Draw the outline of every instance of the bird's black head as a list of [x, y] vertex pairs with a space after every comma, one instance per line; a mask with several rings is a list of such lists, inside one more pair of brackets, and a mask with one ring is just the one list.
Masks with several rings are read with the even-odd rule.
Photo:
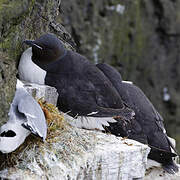
[[43, 35], [42, 36], [34, 41], [28, 40], [26, 40], [23, 42], [32, 47], [32, 58], [33, 62], [39, 66], [40, 67], [44, 69], [48, 64], [57, 60], [62, 56], [63, 56], [66, 50], [63, 45], [61, 41], [53, 34], [49, 33]]

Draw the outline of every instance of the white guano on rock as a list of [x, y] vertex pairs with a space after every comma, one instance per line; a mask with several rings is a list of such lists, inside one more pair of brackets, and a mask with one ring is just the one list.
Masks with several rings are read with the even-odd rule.
[[[65, 179], [90, 179], [97, 180], [95, 179], [110, 180], [131, 180], [134, 178], [144, 178], [148, 151], [149, 153], [149, 148], [145, 145], [143, 145], [135, 141], [127, 139], [118, 138], [112, 135], [106, 134], [99, 132], [90, 131], [86, 130], [78, 129], [74, 127], [69, 127], [67, 131], [62, 133], [62, 137], [56, 137], [57, 142], [32, 149], [22, 153], [26, 154], [19, 154], [19, 157], [26, 156], [26, 159], [21, 160], [14, 168], [8, 168], [0, 172], [0, 177], [6, 178], [10, 178], [16, 177], [19, 179], [37, 179], [41, 177], [41, 179], [61, 179], [61, 180]], [[43, 150], [43, 153], [39, 152]]]

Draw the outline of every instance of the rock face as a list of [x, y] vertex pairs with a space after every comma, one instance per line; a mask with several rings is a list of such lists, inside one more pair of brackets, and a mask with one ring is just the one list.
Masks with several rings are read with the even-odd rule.
[[10, 106], [10, 104], [13, 98], [14, 94], [15, 86], [16, 82], [16, 78], [15, 75], [17, 71], [16, 72], [15, 65], [15, 61], [14, 61], [7, 56], [7, 54], [3, 53], [0, 52], [0, 126], [4, 120], [4, 123], [7, 119], [8, 114]]
[[[61, 19], [59, 15], [59, 9], [61, 0], [43, 0], [45, 1], [37, 0], [18, 0], [14, 1], [8, 0], [2, 0], [0, 3], [0, 126], [5, 120], [6, 122], [10, 103], [14, 94], [15, 87], [16, 81], [16, 68], [21, 54], [25, 48], [25, 46], [22, 42], [26, 39], [34, 39], [38, 37], [44, 33], [52, 32], [58, 35], [58, 37], [64, 41], [69, 41], [72, 45], [73, 43], [70, 36], [61, 25]], [[68, 43], [64, 43], [68, 47], [72, 47]]]
[[[82, 180], [89, 179], [95, 180], [99, 179], [103, 180], [107, 179], [108, 180], [131, 180], [134, 178], [143, 178], [145, 174], [145, 170], [147, 159], [147, 155], [149, 151], [148, 147], [132, 140], [123, 140], [112, 135], [108, 135], [98, 132], [91, 131], [78, 129], [69, 127], [68, 129], [60, 133], [60, 136], [56, 137], [56, 142], [50, 143], [43, 145], [36, 146], [36, 148], [31, 149], [21, 153], [16, 157], [19, 161], [17, 165], [12, 168], [8, 168], [0, 172], [0, 177], [10, 179], [15, 177], [18, 179], [39, 179], [41, 176], [41, 179], [59, 179], [63, 180], [74, 179]], [[24, 160], [23, 157], [27, 157]]]
[[23, 86], [28, 92], [29, 93], [36, 99], [38, 99], [42, 98], [49, 103], [50, 103], [56, 106], [58, 97], [58, 94], [56, 88], [48, 86], [36, 84], [33, 83], [23, 82], [24, 86]]
[[[180, 172], [174, 175], [170, 175], [164, 172], [157, 162], [152, 164], [159, 167], [152, 167], [146, 170], [147, 160], [147, 156], [150, 150], [148, 146], [129, 139], [122, 138], [112, 135], [94, 131], [80, 129], [71, 126], [67, 124], [68, 119], [72, 119], [66, 114], [63, 128], [53, 129], [53, 133], [47, 136], [46, 142], [43, 143], [34, 137], [28, 137], [23, 145], [19, 147], [16, 151], [8, 155], [0, 154], [0, 178], [5, 179], [57, 179], [66, 180], [73, 179], [84, 180], [88, 179], [97, 180], [126, 180], [143, 179], [148, 180], [150, 179], [179, 180]], [[28, 83], [23, 83], [26, 90], [32, 94], [36, 98], [44, 97], [47, 102], [56, 103], [58, 92], [52, 87]]]
[[[176, 173], [175, 175], [169, 174], [164, 172], [162, 168], [158, 167], [152, 167], [152, 168], [146, 171], [146, 177], [145, 175], [144, 180], [153, 180], [151, 179], [159, 180], [179, 180], [180, 178], [180, 172]], [[180, 164], [179, 167], [180, 169]]]
[[[54, 132], [55, 136], [47, 137], [46, 142], [42, 143], [35, 140], [26, 142], [26, 146], [24, 148], [20, 147], [16, 152], [9, 155], [12, 158], [16, 159], [14, 167], [10, 163], [11, 168], [7, 167], [0, 172], [0, 178], [11, 179], [51, 179], [59, 179], [63, 180], [74, 179], [110, 179], [124, 180], [127, 179], [131, 180], [134, 178], [143, 178], [145, 174], [147, 158], [150, 148], [147, 146], [132, 140], [116, 137], [114, 135], [106, 134], [100, 132], [78, 129], [67, 124], [63, 129], [56, 129]], [[24, 84], [24, 88], [32, 94], [36, 98], [44, 97], [47, 102], [56, 103], [58, 93], [54, 88], [47, 86], [25, 83]], [[6, 156], [4, 162], [5, 163], [9, 160]], [[0, 161], [3, 156], [0, 153]], [[3, 163], [1, 161], [0, 168]]]
[[122, 74], [125, 80], [131, 80], [141, 88], [150, 99], [160, 113], [165, 119], [166, 128], [169, 135], [177, 139], [177, 144], [180, 150], [180, 123], [179, 119], [180, 119], [180, 66], [179, 56], [180, 48], [180, 15], [179, 11], [180, 7], [180, 1], [172, 0], [125, 0], [104, 0], [92, 1], [86, 0], [82, 1], [78, 0], [76, 1], [64, 0], [61, 4], [63, 24], [72, 35], [77, 45], [77, 50], [94, 62], [106, 62], [116, 67]]

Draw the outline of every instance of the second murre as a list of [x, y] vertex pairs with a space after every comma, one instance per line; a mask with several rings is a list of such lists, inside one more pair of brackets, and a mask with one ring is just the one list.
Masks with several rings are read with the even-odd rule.
[[[114, 68], [107, 64], [101, 63], [96, 65], [110, 80], [115, 88], [116, 88], [122, 99], [127, 105], [135, 111], [135, 121], [132, 122], [132, 129], [130, 133], [128, 138], [133, 139], [142, 143], [147, 144], [151, 149], [150, 153], [149, 153], [148, 157], [162, 164], [163, 168], [168, 172], [172, 174], [178, 171], [178, 166], [174, 163], [172, 158], [178, 155], [166, 132], [163, 122], [164, 121], [162, 117], [158, 112], [153, 105], [140, 88], [133, 84], [122, 80], [121, 74]], [[175, 152], [171, 151], [172, 148]], [[110, 128], [112, 127], [107, 127]]]
[[[75, 52], [68, 50], [64, 48], [61, 41], [54, 35], [49, 33], [44, 35], [34, 41], [27, 40], [24, 42], [32, 47], [31, 54], [25, 56], [23, 55], [20, 61], [19, 68], [19, 75], [20, 79], [37, 83], [37, 79], [45, 72], [44, 80], [40, 82], [54, 87], [58, 90], [59, 94], [58, 103], [57, 105], [60, 110], [64, 112], [69, 112], [70, 115], [76, 118], [75, 126], [88, 129], [95, 129], [104, 130], [104, 126], [109, 126], [109, 123], [116, 123], [121, 129], [122, 135], [127, 135], [128, 124], [130, 123], [134, 115], [134, 111], [124, 105], [118, 93], [109, 80], [94, 64], [89, 61], [83, 56]], [[38, 73], [39, 71], [39, 76], [36, 76], [36, 80], [31, 77], [35, 77], [31, 68], [28, 73], [29, 65], [33, 68], [38, 68], [35, 66], [39, 66]], [[26, 60], [28, 63], [26, 64]], [[27, 77], [27, 73], [29, 77]]]

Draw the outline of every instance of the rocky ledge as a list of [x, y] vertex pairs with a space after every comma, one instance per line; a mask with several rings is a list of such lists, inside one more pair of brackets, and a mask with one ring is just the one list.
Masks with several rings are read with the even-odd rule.
[[[0, 155], [0, 159], [4, 158], [1, 164], [4, 164], [3, 168], [0, 172], [0, 178], [17, 179], [92, 179], [120, 180], [143, 179], [148, 180], [154, 177], [161, 179], [178, 179], [178, 174], [175, 176], [168, 175], [160, 168], [151, 168], [146, 172], [147, 156], [150, 150], [148, 146], [135, 141], [100, 132], [81, 129], [71, 126], [68, 122], [70, 118], [65, 114], [59, 113], [63, 118], [64, 124], [55, 129], [52, 129], [51, 136], [49, 135], [45, 143], [42, 142], [38, 139], [32, 136], [28, 137], [23, 145], [13, 153], [6, 155]], [[25, 83], [25, 88], [36, 98], [46, 97], [48, 93], [48, 98], [45, 98], [47, 102], [56, 103], [57, 93], [55, 89], [51, 87]]]

